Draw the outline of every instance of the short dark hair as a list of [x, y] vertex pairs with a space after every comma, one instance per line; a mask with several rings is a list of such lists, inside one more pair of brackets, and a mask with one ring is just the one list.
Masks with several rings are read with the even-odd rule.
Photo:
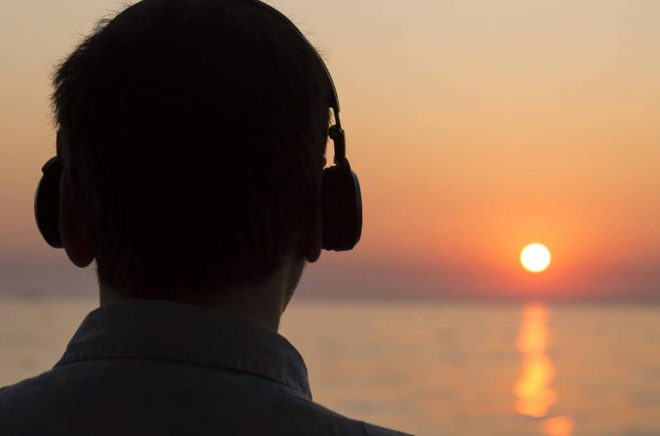
[[129, 7], [112, 19], [101, 21], [94, 32], [60, 65], [55, 74], [53, 100], [57, 121], [68, 140], [67, 170], [90, 232], [100, 281], [121, 288], [166, 292], [178, 289], [202, 290], [263, 280], [274, 272], [301, 236], [313, 228], [318, 217], [320, 182], [327, 139], [328, 115], [328, 90], [321, 64], [305, 42], [288, 23], [257, 2], [249, 0], [145, 0]]

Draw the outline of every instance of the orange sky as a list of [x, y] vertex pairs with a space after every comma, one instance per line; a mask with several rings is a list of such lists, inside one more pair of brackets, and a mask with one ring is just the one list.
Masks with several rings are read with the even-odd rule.
[[[472, 0], [460, 1], [422, 0], [343, 0], [329, 1], [281, 0], [272, 2], [299, 24], [326, 57], [339, 91], [351, 162], [362, 179], [366, 226], [358, 250], [350, 254], [327, 253], [308, 272], [301, 285], [306, 295], [526, 295], [660, 295], [660, 2], [644, 0], [557, 0], [550, 2]], [[32, 198], [41, 165], [53, 151], [54, 132], [48, 103], [51, 70], [100, 16], [121, 4], [108, 0], [44, 1], [5, 0], [0, 5], [0, 174], [0, 273], [3, 289], [18, 292], [93, 288], [93, 271], [80, 272], [67, 265], [63, 253], [51, 250], [38, 238], [32, 215]], [[553, 263], [546, 273], [531, 276], [518, 265], [519, 250], [528, 242], [544, 242], [553, 253]]]

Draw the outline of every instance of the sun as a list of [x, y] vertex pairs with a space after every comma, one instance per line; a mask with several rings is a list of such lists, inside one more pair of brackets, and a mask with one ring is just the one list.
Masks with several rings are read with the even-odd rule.
[[520, 255], [520, 261], [523, 267], [528, 271], [534, 273], [539, 273], [547, 269], [551, 261], [551, 254], [547, 247], [539, 243], [532, 243], [523, 248]]

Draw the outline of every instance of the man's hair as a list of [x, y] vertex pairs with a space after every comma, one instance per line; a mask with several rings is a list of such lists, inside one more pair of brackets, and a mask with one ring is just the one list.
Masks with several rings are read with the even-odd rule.
[[73, 194], [90, 231], [100, 281], [119, 288], [163, 292], [181, 289], [202, 290], [261, 281], [281, 266], [285, 254], [300, 246], [300, 239], [316, 225], [328, 119], [328, 90], [321, 64], [304, 41], [289, 24], [259, 3], [247, 0], [145, 0], [124, 10], [112, 20], [104, 20], [55, 72], [53, 101], [57, 120], [67, 139], [65, 166], [73, 187]]

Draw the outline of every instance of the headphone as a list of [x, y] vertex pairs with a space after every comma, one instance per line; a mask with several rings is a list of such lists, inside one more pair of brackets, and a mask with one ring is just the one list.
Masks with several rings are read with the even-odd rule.
[[[332, 110], [335, 125], [329, 126], [328, 135], [334, 145], [334, 165], [323, 170], [321, 185], [321, 207], [322, 249], [337, 251], [351, 250], [360, 241], [362, 225], [362, 206], [360, 186], [357, 176], [351, 169], [346, 153], [345, 133], [340, 122], [338, 97], [334, 83], [327, 67], [319, 54], [298, 28], [283, 14], [273, 7], [258, 0], [253, 0], [256, 4], [279, 17], [298, 35], [317, 59], [325, 75], [329, 93], [328, 107]], [[34, 208], [37, 226], [44, 239], [53, 248], [63, 248], [60, 230], [60, 182], [64, 168], [61, 156], [65, 136], [60, 129], [57, 133], [57, 154], [43, 165], [42, 170], [43, 174], [36, 191]]]

